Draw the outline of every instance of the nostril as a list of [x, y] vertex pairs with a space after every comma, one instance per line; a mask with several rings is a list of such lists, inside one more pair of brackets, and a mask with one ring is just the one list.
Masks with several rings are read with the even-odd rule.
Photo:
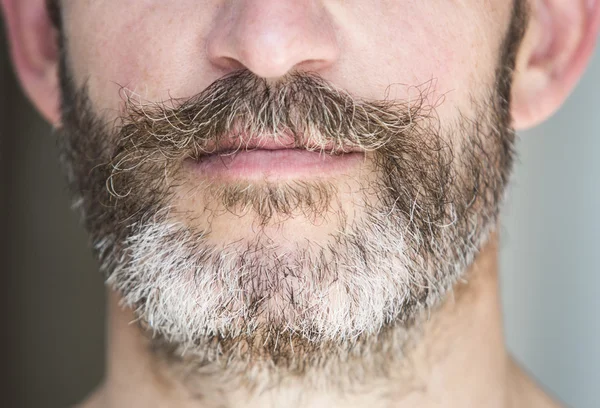
[[237, 59], [225, 56], [221, 56], [213, 60], [213, 63], [220, 68], [229, 71], [233, 71], [237, 70], [246, 69], [246, 67]]

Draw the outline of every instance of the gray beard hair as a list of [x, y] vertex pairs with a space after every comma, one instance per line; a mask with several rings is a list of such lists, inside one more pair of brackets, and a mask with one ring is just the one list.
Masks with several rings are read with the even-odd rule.
[[[387, 137], [386, 151], [376, 151], [372, 173], [361, 178], [350, 207], [357, 214], [345, 214], [334, 182], [273, 183], [250, 183], [254, 191], [239, 183], [193, 186], [210, 203], [223, 211], [255, 217], [260, 227], [267, 228], [280, 217], [331, 217], [339, 222], [326, 239], [312, 242], [303, 236], [288, 248], [259, 230], [255, 237], [218, 246], [207, 225], [196, 226], [179, 207], [174, 186], [188, 186], [184, 174], [175, 172], [181, 163], [160, 160], [163, 150], [153, 148], [154, 134], [139, 130], [138, 121], [126, 128], [129, 136], [121, 138], [127, 145], [115, 153], [138, 166], [123, 165], [125, 159], [113, 160], [108, 166], [86, 164], [80, 152], [67, 162], [84, 166], [69, 177], [81, 184], [76, 193], [86, 192], [78, 202], [94, 238], [94, 247], [109, 285], [120, 294], [123, 304], [133, 310], [156, 353], [167, 359], [172, 367], [255, 384], [258, 377], [267, 387], [282, 378], [302, 377], [314, 385], [326, 378], [339, 384], [349, 360], [357, 361], [359, 378], [387, 371], [402, 358], [406, 341], [418, 331], [420, 318], [436, 307], [465, 272], [496, 223], [499, 207], [512, 162], [513, 131], [506, 125], [501, 96], [492, 91], [486, 100], [474, 102], [471, 116], [458, 112], [455, 124], [443, 130], [433, 116], [419, 116], [408, 124], [414, 132]], [[108, 189], [118, 206], [100, 207], [97, 200], [108, 192], [100, 181], [119, 181], [120, 188]], [[181, 128], [164, 122], [159, 140], [176, 141]], [[157, 112], [143, 107], [137, 109], [142, 124], [157, 122]], [[65, 139], [71, 143], [64, 152], [85, 151], [85, 141]], [[134, 149], [136, 137], [143, 137], [151, 156]], [[105, 133], [97, 129], [89, 140], [107, 145]], [[86, 180], [90, 168], [105, 169], [95, 177]]]
[[[228, 244], [223, 247], [208, 243], [210, 234], [195, 233], [185, 223], [153, 221], [139, 226], [127, 240], [126, 251], [129, 261], [119, 266], [109, 277], [108, 283], [122, 293], [125, 304], [136, 308], [137, 314], [170, 342], [178, 343], [182, 349], [197, 353], [207, 352], [203, 347], [196, 351], [196, 342], [204, 337], [231, 339], [252, 336], [258, 331], [267, 330], [267, 335], [296, 336], [314, 343], [351, 341], [363, 334], [374, 334], [384, 325], [393, 321], [413, 303], [415, 295], [410, 292], [427, 280], [431, 293], [443, 292], [449, 282], [441, 281], [431, 282], [422, 269], [413, 265], [410, 247], [406, 245], [403, 230], [395, 215], [369, 213], [360, 224], [332, 236], [325, 242], [295, 242], [295, 249], [284, 249], [261, 232], [249, 242]], [[219, 356], [206, 356], [211, 360]], [[456, 269], [462, 269], [462, 261]]]
[[[156, 354], [169, 363], [165, 366], [186, 372], [181, 378], [205, 378], [238, 381], [262, 390], [290, 377], [301, 378], [311, 386], [333, 382], [338, 389], [365, 383], [364, 379], [388, 375], [403, 357], [407, 341], [418, 333], [420, 319], [441, 303], [450, 289], [462, 277], [494, 227], [512, 162], [513, 131], [503, 122], [497, 94], [493, 92], [486, 100], [474, 103], [472, 117], [459, 112], [454, 126], [442, 130], [427, 118], [421, 118], [419, 132], [396, 139], [406, 150], [387, 155], [378, 152], [372, 173], [361, 178], [350, 207], [355, 215], [345, 214], [335, 182], [304, 182], [299, 187], [284, 183], [268, 186], [253, 182], [255, 190], [241, 195], [247, 186], [235, 184], [200, 185], [196, 190], [220, 210], [255, 217], [260, 227], [255, 237], [218, 246], [207, 225], [196, 226], [177, 205], [177, 195], [171, 185], [185, 185], [185, 178], [161, 177], [160, 164], [144, 156], [146, 172], [143, 166], [122, 174], [121, 188], [128, 187], [131, 193], [118, 196], [114, 214], [97, 205], [98, 196], [89, 194], [78, 201], [86, 220], [91, 223], [94, 246], [109, 285], [121, 296], [122, 304], [134, 311]], [[287, 247], [262, 232], [280, 217], [330, 217], [339, 223], [324, 240], [312, 241], [303, 236]], [[86, 164], [83, 171], [72, 173], [71, 178], [86, 183], [77, 192], [97, 191], [106, 173], [88, 181], [80, 175], [90, 173]], [[167, 187], [147, 190], [147, 181]], [[139, 152], [127, 149], [120, 152], [131, 157]], [[350, 362], [355, 366], [352, 374], [347, 373]], [[69, 163], [84, 163], [76, 157]], [[104, 133], [96, 132], [99, 141]], [[81, 148], [74, 140], [71, 146]]]
[[[250, 242], [233, 244], [220, 248], [207, 242], [208, 236], [194, 233], [186, 224], [166, 221], [141, 224], [125, 245], [129, 260], [113, 271], [106, 283], [122, 294], [122, 302], [133, 309], [156, 346], [171, 345], [169, 360], [185, 360], [198, 367], [213, 365], [211, 369], [229, 371], [230, 377], [256, 375], [256, 371], [274, 371], [281, 375], [306, 374], [308, 370], [329, 367], [351, 355], [368, 355], [375, 339], [378, 347], [387, 348], [386, 359], [379, 362], [378, 370], [386, 371], [382, 364], [396, 364], [403, 354], [405, 342], [417, 328], [419, 315], [437, 306], [464, 272], [485, 240], [494, 224], [488, 219], [475, 241], [456, 242], [456, 234], [442, 232], [436, 241], [437, 259], [447, 260], [442, 269], [428, 270], [407, 239], [401, 220], [386, 212], [372, 212], [352, 228], [330, 237], [332, 244], [314, 243], [298, 244], [294, 251], [283, 252], [263, 235]], [[445, 247], [470, 247], [460, 259], [449, 258]], [[474, 226], [480, 223], [474, 214], [470, 220]], [[362, 372], [372, 371], [363, 364]], [[392, 326], [394, 332], [384, 332]], [[389, 343], [381, 342], [387, 336]]]
[[[330, 387], [342, 391], [356, 391], [376, 378], [392, 378], [405, 363], [407, 348], [418, 342], [422, 322], [438, 307], [458, 280], [464, 279], [466, 270], [495, 227], [495, 217], [484, 219], [473, 212], [465, 221], [477, 232], [462, 239], [456, 235], [455, 225], [439, 226], [433, 258], [442, 262], [427, 266], [415, 245], [422, 237], [407, 234], [407, 220], [387, 211], [370, 208], [356, 224], [329, 237], [329, 243], [298, 243], [294, 250], [280, 251], [278, 245], [259, 233], [253, 241], [219, 247], [209, 244], [209, 234], [196, 233], [185, 223], [170, 221], [168, 209], [150, 222], [138, 225], [126, 243], [127, 262], [121, 263], [108, 278], [107, 283], [122, 295], [123, 304], [133, 309], [158, 359], [193, 391], [201, 384], [206, 393], [243, 386], [259, 393], [293, 378], [300, 379], [304, 386], [319, 390]], [[207, 390], [206, 384], [213, 382], [214, 390]]]
[[[196, 227], [179, 207], [174, 186], [185, 185], [185, 178], [159, 160], [162, 150], [155, 151], [152, 157], [133, 148], [119, 149], [117, 157], [123, 157], [139, 166], [122, 166], [123, 160], [113, 161], [110, 166], [89, 166], [78, 152], [68, 163], [84, 165], [69, 178], [83, 184], [76, 188], [79, 207], [91, 227], [95, 249], [110, 286], [121, 295], [122, 303], [133, 310], [157, 354], [167, 359], [172, 367], [184, 367], [185, 371], [269, 387], [281, 378], [302, 377], [314, 385], [325, 379], [339, 383], [348, 376], [347, 362], [357, 361], [357, 381], [387, 371], [402, 358], [406, 341], [418, 331], [420, 318], [442, 302], [446, 294], [463, 275], [495, 225], [511, 166], [514, 134], [505, 120], [501, 96], [492, 91], [486, 100], [474, 102], [471, 116], [458, 112], [455, 124], [443, 130], [432, 116], [422, 116], [409, 124], [416, 132], [389, 137], [387, 153], [377, 151], [372, 173], [360, 180], [351, 207], [359, 216], [345, 214], [334, 182], [303, 182], [300, 187], [284, 183], [266, 185], [254, 182], [254, 191], [238, 184], [201, 185], [196, 189], [221, 210], [237, 214], [248, 210], [261, 227], [269, 227], [279, 217], [332, 217], [340, 223], [325, 240], [311, 241], [302, 236], [289, 248], [258, 230], [257, 237], [217, 246], [206, 225]], [[107, 193], [100, 180], [120, 180], [120, 189], [110, 190], [119, 206], [102, 208], [97, 199]], [[175, 140], [180, 129], [166, 122], [160, 140]], [[86, 145], [66, 138], [72, 144], [63, 151], [75, 153]], [[141, 123], [156, 123], [156, 112], [142, 107], [138, 112], [152, 112]], [[104, 133], [98, 129], [90, 140], [106, 145]], [[92, 168], [110, 170], [86, 180]], [[147, 135], [131, 125], [131, 135]], [[135, 147], [134, 137], [121, 138]], [[150, 147], [153, 135], [143, 139]]]

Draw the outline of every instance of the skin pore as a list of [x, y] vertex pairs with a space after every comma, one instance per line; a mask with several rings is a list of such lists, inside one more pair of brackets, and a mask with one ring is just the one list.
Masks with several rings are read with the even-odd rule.
[[[49, 14], [43, 0], [3, 0], [16, 67], [25, 88], [44, 115], [61, 129], [62, 160], [77, 204], [110, 289], [106, 380], [82, 407], [280, 407], [463, 407], [554, 406], [509, 358], [503, 344], [497, 280], [497, 216], [513, 159], [514, 129], [540, 122], [558, 107], [584, 68], [599, 26], [596, 2], [572, 3], [560, 0], [518, 1], [269, 0], [77, 1], [51, 2]], [[216, 145], [234, 134], [234, 145], [219, 160], [234, 164], [249, 134], [263, 137], [258, 142], [284, 140], [304, 149], [308, 144], [341, 167], [326, 167], [298, 176], [268, 171], [252, 178], [207, 177], [206, 164]], [[355, 156], [337, 154], [335, 150], [354, 150]]]

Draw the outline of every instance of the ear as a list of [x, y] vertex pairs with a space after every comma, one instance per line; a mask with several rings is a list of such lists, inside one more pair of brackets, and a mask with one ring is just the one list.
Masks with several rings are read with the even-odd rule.
[[59, 55], [57, 43], [58, 34], [50, 20], [45, 0], [0, 0], [4, 12], [13, 63], [18, 77], [25, 92], [45, 118], [54, 125], [58, 124], [60, 117], [60, 97], [58, 75], [58, 59]]
[[519, 130], [534, 126], [551, 116], [564, 102], [582, 75], [594, 50], [600, 22], [600, 0], [527, 0], [530, 4], [529, 26], [519, 54], [513, 82], [511, 111], [513, 119], [513, 126]]

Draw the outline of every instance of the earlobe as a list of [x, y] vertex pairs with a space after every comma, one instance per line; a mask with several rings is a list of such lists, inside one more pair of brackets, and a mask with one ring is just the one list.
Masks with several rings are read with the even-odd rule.
[[594, 49], [600, 25], [600, 0], [539, 0], [531, 2], [529, 25], [526, 36], [519, 53], [513, 81], [511, 113], [514, 127], [518, 129], [525, 129], [536, 125], [550, 117], [564, 102], [584, 72]]
[[1, 0], [8, 32], [11, 54], [16, 73], [26, 93], [44, 117], [51, 123], [55, 125], [59, 123], [60, 117], [60, 97], [58, 77], [58, 67], [59, 53], [57, 43], [57, 33], [50, 21], [45, 0]]

